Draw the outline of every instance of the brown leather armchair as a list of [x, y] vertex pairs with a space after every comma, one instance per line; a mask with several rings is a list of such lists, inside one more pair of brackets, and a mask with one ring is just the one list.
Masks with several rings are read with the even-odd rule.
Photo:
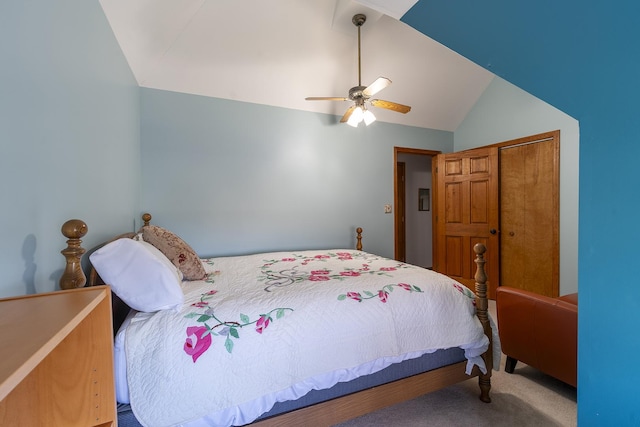
[[518, 360], [575, 387], [577, 386], [577, 293], [556, 298], [552, 298], [513, 288], [501, 286], [497, 288], [496, 301], [499, 334], [503, 353], [507, 355], [505, 371], [512, 374]]

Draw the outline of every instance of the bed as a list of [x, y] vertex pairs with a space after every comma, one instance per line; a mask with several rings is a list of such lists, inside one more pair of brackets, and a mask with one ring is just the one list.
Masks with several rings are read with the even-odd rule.
[[[156, 426], [251, 425], [266, 426], [331, 425], [478, 376], [481, 401], [489, 402], [494, 355], [500, 354], [496, 332], [489, 315], [484, 267], [484, 245], [476, 243], [476, 293], [452, 279], [429, 270], [381, 257], [362, 250], [361, 232], [358, 228], [356, 249], [309, 250], [265, 253], [242, 256], [199, 258], [187, 244], [170, 231], [150, 224], [151, 215], [143, 214], [144, 225], [139, 232], [120, 235], [92, 252], [88, 286], [109, 283], [113, 291], [117, 398], [126, 409], [119, 413], [119, 424]], [[79, 243], [87, 227], [62, 227], [69, 247], [62, 252], [68, 261], [60, 286], [84, 286], [80, 258], [84, 252]]]

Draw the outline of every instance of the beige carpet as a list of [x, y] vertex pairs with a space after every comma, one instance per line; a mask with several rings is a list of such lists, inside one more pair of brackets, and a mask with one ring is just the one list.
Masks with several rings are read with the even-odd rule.
[[[421, 397], [342, 423], [339, 427], [360, 427], [383, 426], [395, 427], [442, 426], [510, 426], [518, 426], [571, 427], [577, 425], [576, 389], [519, 362], [513, 375], [504, 372], [505, 355], [503, 355], [499, 372], [494, 371], [492, 377], [492, 403], [487, 404], [478, 400], [479, 390], [476, 378]], [[495, 304], [492, 300], [489, 306], [495, 320]]]

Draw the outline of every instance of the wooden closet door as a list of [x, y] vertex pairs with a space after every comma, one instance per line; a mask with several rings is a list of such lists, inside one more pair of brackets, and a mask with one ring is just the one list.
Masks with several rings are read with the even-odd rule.
[[553, 297], [559, 296], [559, 135], [553, 138], [537, 142], [528, 141], [523, 144], [502, 147], [499, 152], [500, 178], [500, 285], [518, 288]]

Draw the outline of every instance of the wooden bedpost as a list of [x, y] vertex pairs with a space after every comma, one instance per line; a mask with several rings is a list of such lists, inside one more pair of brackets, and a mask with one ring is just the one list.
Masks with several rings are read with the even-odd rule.
[[148, 213], [144, 213], [141, 218], [142, 218], [144, 227], [149, 225], [152, 218], [152, 215]]
[[66, 267], [60, 279], [59, 285], [61, 289], [70, 289], [83, 287], [87, 281], [81, 266], [81, 256], [85, 253], [85, 249], [81, 245], [81, 238], [85, 236], [88, 230], [86, 223], [78, 219], [73, 219], [64, 223], [61, 229], [62, 234], [67, 238], [67, 247], [60, 252], [66, 257]]
[[360, 227], [359, 226], [356, 230], [357, 234], [357, 240], [356, 249], [360, 251], [362, 250], [362, 233], [363, 229]]
[[475, 262], [477, 266], [475, 277], [476, 309], [478, 317], [489, 340], [489, 347], [483, 356], [488, 373], [479, 375], [479, 384], [481, 391], [480, 399], [484, 402], [492, 402], [489, 394], [491, 387], [491, 377], [493, 365], [492, 332], [488, 312], [487, 284], [486, 283], [487, 279], [484, 266], [486, 262], [484, 258], [484, 253], [486, 252], [486, 248], [484, 244], [479, 243], [473, 246], [476, 254]]

